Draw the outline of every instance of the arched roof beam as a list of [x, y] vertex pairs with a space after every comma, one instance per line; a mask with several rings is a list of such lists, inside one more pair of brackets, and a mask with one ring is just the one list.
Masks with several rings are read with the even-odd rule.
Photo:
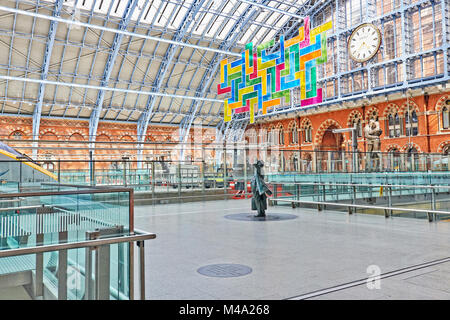
[[35, 16], [35, 17], [64, 23], [76, 25], [89, 28], [96, 29], [138, 38], [142, 38], [159, 42], [162, 42], [174, 45], [178, 45], [188, 47], [195, 49], [204, 50], [227, 55], [232, 56], [240, 57], [240, 54], [228, 51], [217, 49], [210, 47], [205, 47], [191, 44], [184, 42], [179, 42], [167, 39], [155, 37], [147, 35], [139, 34], [121, 30], [85, 23], [83, 22], [54, 17], [42, 14], [30, 12], [18, 9], [2, 6], [0, 6], [0, 11], [5, 11], [30, 16]]
[[[196, 0], [191, 5], [184, 17], [179, 29], [173, 38], [173, 42], [178, 43], [182, 40], [195, 18], [199, 10], [206, 0]], [[155, 97], [150, 96], [147, 101], [144, 111], [139, 118], [137, 131], [138, 137], [138, 141], [141, 142], [144, 140], [150, 118], [156, 101]], [[166, 73], [178, 48], [178, 46], [171, 44], [167, 50], [164, 58], [156, 76], [154, 90], [159, 91], [164, 81]]]
[[[223, 50], [228, 50], [236, 43], [245, 27], [254, 17], [258, 12], [253, 8], [249, 8], [232, 27], [229, 32], [226, 38], [231, 40], [224, 41], [220, 47]], [[193, 101], [188, 112], [192, 114], [183, 119], [180, 124], [180, 141], [185, 142], [191, 127], [200, 103]], [[219, 55], [215, 54], [211, 62], [214, 63], [214, 68], [209, 72], [205, 72], [200, 83], [199, 84], [198, 88], [202, 88], [200, 94], [197, 93], [196, 95], [204, 96], [204, 94], [210, 86], [216, 74], [219, 64], [219, 60], [218, 62]], [[264, 5], [270, 1], [267, 0], [263, 0], [259, 3]]]
[[[114, 66], [115, 60], [122, 41], [124, 35], [120, 33], [115, 35], [110, 54], [108, 55], [108, 59], [106, 63], [102, 81], [100, 86], [106, 87], [108, 83], [111, 72]], [[89, 124], [89, 139], [94, 140], [97, 132], [98, 124], [102, 107], [105, 91], [103, 90], [99, 90], [95, 107], [91, 114]], [[120, 30], [126, 30], [127, 27], [133, 13], [138, 4], [138, 0], [128, 0], [127, 6], [125, 10], [121, 21], [118, 28]]]
[[[47, 77], [54, 41], [58, 24], [57, 21], [50, 21], [48, 41], [46, 46], [42, 68], [41, 76], [41, 80], [45, 80]], [[37, 102], [33, 112], [32, 133], [33, 140], [38, 140], [39, 136], [40, 122], [42, 110], [42, 104], [44, 96], [45, 84], [41, 82], [39, 86], [38, 93]], [[54, 17], [60, 16], [63, 3], [63, 0], [56, 0], [55, 7], [53, 13]], [[33, 148], [33, 158], [36, 158], [37, 154], [37, 148]], [[37, 143], [34, 143], [35, 147], [37, 147]]]

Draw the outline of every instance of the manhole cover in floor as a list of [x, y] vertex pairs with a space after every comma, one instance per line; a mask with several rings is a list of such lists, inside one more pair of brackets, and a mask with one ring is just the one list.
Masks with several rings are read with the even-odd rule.
[[246, 275], [252, 272], [251, 268], [247, 266], [238, 264], [212, 264], [214, 265], [209, 265], [201, 267], [197, 270], [200, 274], [211, 277], [219, 277], [223, 278], [230, 277], [237, 277]]
[[225, 215], [225, 218], [233, 220], [248, 221], [274, 221], [285, 220], [294, 219], [298, 217], [298, 216], [290, 214], [276, 213], [272, 213], [268, 214], [267, 213], [265, 217], [255, 217], [256, 213], [239, 213], [235, 214], [231, 214]]

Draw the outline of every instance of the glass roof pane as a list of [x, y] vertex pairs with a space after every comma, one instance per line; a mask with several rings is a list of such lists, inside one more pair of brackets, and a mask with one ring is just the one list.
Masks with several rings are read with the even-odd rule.
[[144, 14], [143, 18], [140, 20], [150, 24], [153, 20], [157, 12], [157, 11], [161, 4], [161, 1], [159, 0], [153, 0], [151, 6], [148, 11], [148, 7], [147, 10]]
[[274, 38], [277, 32], [277, 30], [273, 30], [269, 32], [267, 36], [263, 39], [260, 40], [260, 43], [263, 43], [270, 40]]
[[251, 26], [245, 33], [244, 35], [239, 42], [239, 43], [246, 44], [252, 41], [252, 39], [250, 38], [254, 32], [255, 32], [256, 28], [255, 26]]
[[188, 10], [186, 7], [181, 7], [181, 5], [171, 20], [171, 26], [177, 29], [181, 26], [180, 25]]
[[164, 3], [159, 15], [156, 20], [156, 25], [164, 27], [168, 24], [168, 20], [173, 10], [175, 5], [174, 4], [165, 2], [166, 3]]
[[203, 17], [199, 22], [196, 27], [193, 31], [196, 34], [202, 35], [206, 28], [207, 27], [210, 20], [214, 19], [215, 16], [213, 14], [209, 13], [205, 14], [207, 15], [203, 15]]
[[[138, 2], [137, 7], [133, 13], [131, 20], [133, 21], [137, 21], [138, 18], [142, 11], [143, 11], [142, 18], [146, 11], [145, 10], [147, 9], [151, 2], [151, 0], [150, 1], [142, 0], [138, 0]], [[148, 2], [147, 4], [145, 3]]]
[[119, 0], [121, 1], [115, 1], [111, 10], [111, 16], [120, 17], [122, 17], [124, 13], [127, 6], [127, 2], [129, 1]]
[[264, 22], [267, 17], [270, 13], [270, 12], [266, 10], [262, 10], [258, 15], [255, 20], [255, 21], [260, 22]]
[[269, 25], [274, 25], [274, 24], [278, 18], [279, 16], [280, 15], [276, 13], [272, 13], [268, 18], [267, 20], [266, 18], [266, 24]]
[[283, 16], [276, 22], [275, 27], [278, 29], [282, 27], [291, 17], [286, 15], [284, 16]]

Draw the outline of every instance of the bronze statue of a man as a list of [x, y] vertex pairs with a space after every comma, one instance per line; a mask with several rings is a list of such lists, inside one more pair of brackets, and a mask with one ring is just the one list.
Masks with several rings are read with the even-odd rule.
[[251, 180], [252, 200], [252, 210], [257, 210], [258, 214], [254, 217], [265, 217], [265, 210], [267, 210], [267, 196], [270, 196], [272, 193], [264, 181], [264, 177], [261, 173], [261, 170], [264, 165], [262, 161], [258, 160], [254, 165], [254, 175]]

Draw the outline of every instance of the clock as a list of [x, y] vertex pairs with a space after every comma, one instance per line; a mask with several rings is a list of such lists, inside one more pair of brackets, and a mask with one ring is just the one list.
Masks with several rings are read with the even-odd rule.
[[374, 57], [378, 51], [380, 47], [381, 43], [381, 34], [378, 28], [374, 25], [370, 23], [365, 23], [358, 26], [352, 33], [349, 38], [348, 43], [348, 51], [349, 55], [354, 61], [362, 63], [367, 61]]

